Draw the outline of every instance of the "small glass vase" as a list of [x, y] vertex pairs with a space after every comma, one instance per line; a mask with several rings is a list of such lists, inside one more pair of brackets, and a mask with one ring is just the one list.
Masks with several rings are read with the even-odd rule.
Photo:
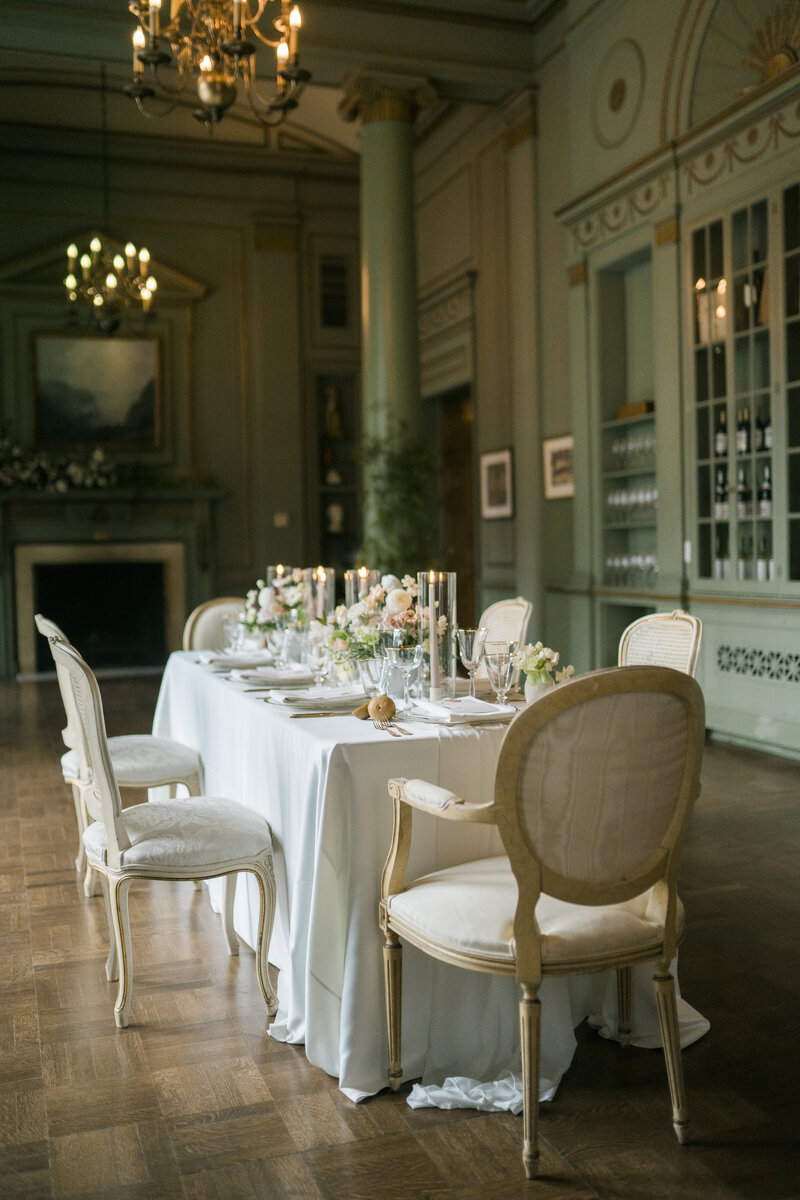
[[528, 704], [532, 703], [550, 690], [555, 686], [555, 681], [552, 676], [547, 672], [542, 672], [535, 674], [525, 674], [524, 694], [526, 703]]

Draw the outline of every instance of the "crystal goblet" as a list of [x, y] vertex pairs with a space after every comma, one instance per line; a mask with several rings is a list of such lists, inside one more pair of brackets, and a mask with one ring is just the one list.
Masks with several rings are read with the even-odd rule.
[[383, 657], [373, 657], [359, 660], [358, 667], [360, 679], [366, 693], [371, 698], [383, 694], [385, 687], [385, 682], [387, 671], [387, 659]]
[[308, 640], [303, 649], [303, 656], [305, 661], [312, 673], [315, 687], [320, 688], [330, 672], [332, 661], [329, 649], [325, 643], [317, 640]]
[[407, 708], [410, 704], [410, 682], [411, 676], [422, 660], [422, 647], [417, 643], [411, 646], [394, 646], [386, 647], [386, 660], [401, 673], [403, 681], [403, 705]]
[[484, 652], [484, 647], [488, 631], [485, 627], [481, 627], [477, 629], [458, 628], [457, 633], [460, 659], [469, 676], [469, 694], [470, 698], [475, 698], [475, 675]]
[[496, 699], [499, 704], [505, 704], [514, 679], [515, 668], [513, 652], [507, 650], [485, 654], [484, 660], [489, 681], [495, 693]]

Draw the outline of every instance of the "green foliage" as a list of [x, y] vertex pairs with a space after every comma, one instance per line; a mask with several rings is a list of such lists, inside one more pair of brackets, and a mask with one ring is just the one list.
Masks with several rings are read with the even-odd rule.
[[365, 563], [382, 573], [411, 574], [433, 567], [438, 540], [438, 475], [436, 458], [431, 448], [403, 428], [385, 438], [364, 438], [360, 454], [363, 468], [365, 539], [356, 556], [356, 561]]

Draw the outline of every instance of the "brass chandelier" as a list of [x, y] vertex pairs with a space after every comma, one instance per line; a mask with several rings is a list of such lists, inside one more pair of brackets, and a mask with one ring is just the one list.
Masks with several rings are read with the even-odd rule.
[[68, 273], [64, 280], [71, 322], [92, 325], [99, 331], [111, 335], [119, 325], [123, 310], [132, 304], [141, 305], [141, 312], [146, 315], [150, 313], [152, 300], [158, 283], [150, 271], [150, 255], [145, 246], [138, 250], [131, 242], [126, 245], [123, 254], [104, 246], [96, 233], [91, 239], [87, 250], [80, 254], [75, 242], [67, 247]]
[[[311, 74], [298, 66], [298, 38], [302, 21], [299, 8], [289, 0], [170, 0], [169, 24], [161, 25], [162, 0], [131, 0], [128, 7], [139, 23], [133, 35], [133, 80], [124, 89], [145, 116], [167, 115], [191, 79], [196, 79], [196, 92], [201, 105], [192, 115], [210, 128], [217, 124], [237, 97], [237, 83], [242, 82], [253, 113], [263, 125], [278, 125], [295, 106]], [[265, 97], [258, 91], [255, 62], [256, 40], [276, 51], [276, 79], [273, 94]], [[148, 110], [145, 103], [152, 97], [173, 100], [169, 108], [160, 114]], [[276, 5], [281, 10], [272, 22], [273, 33], [263, 32], [258, 25], [268, 12], [277, 12]], [[174, 62], [177, 69], [177, 80], [165, 79], [163, 68]]]

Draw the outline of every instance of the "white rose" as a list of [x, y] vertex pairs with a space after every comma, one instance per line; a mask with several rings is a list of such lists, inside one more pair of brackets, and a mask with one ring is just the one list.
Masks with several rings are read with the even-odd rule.
[[266, 608], [272, 608], [274, 601], [274, 589], [271, 587], [262, 587], [258, 593], [258, 601], [261, 607]]
[[398, 613], [407, 611], [412, 606], [412, 598], [406, 591], [398, 587], [396, 587], [388, 592], [385, 606], [388, 613]]
[[381, 578], [381, 585], [386, 593], [388, 593], [401, 588], [401, 582], [395, 575], [387, 574]]

